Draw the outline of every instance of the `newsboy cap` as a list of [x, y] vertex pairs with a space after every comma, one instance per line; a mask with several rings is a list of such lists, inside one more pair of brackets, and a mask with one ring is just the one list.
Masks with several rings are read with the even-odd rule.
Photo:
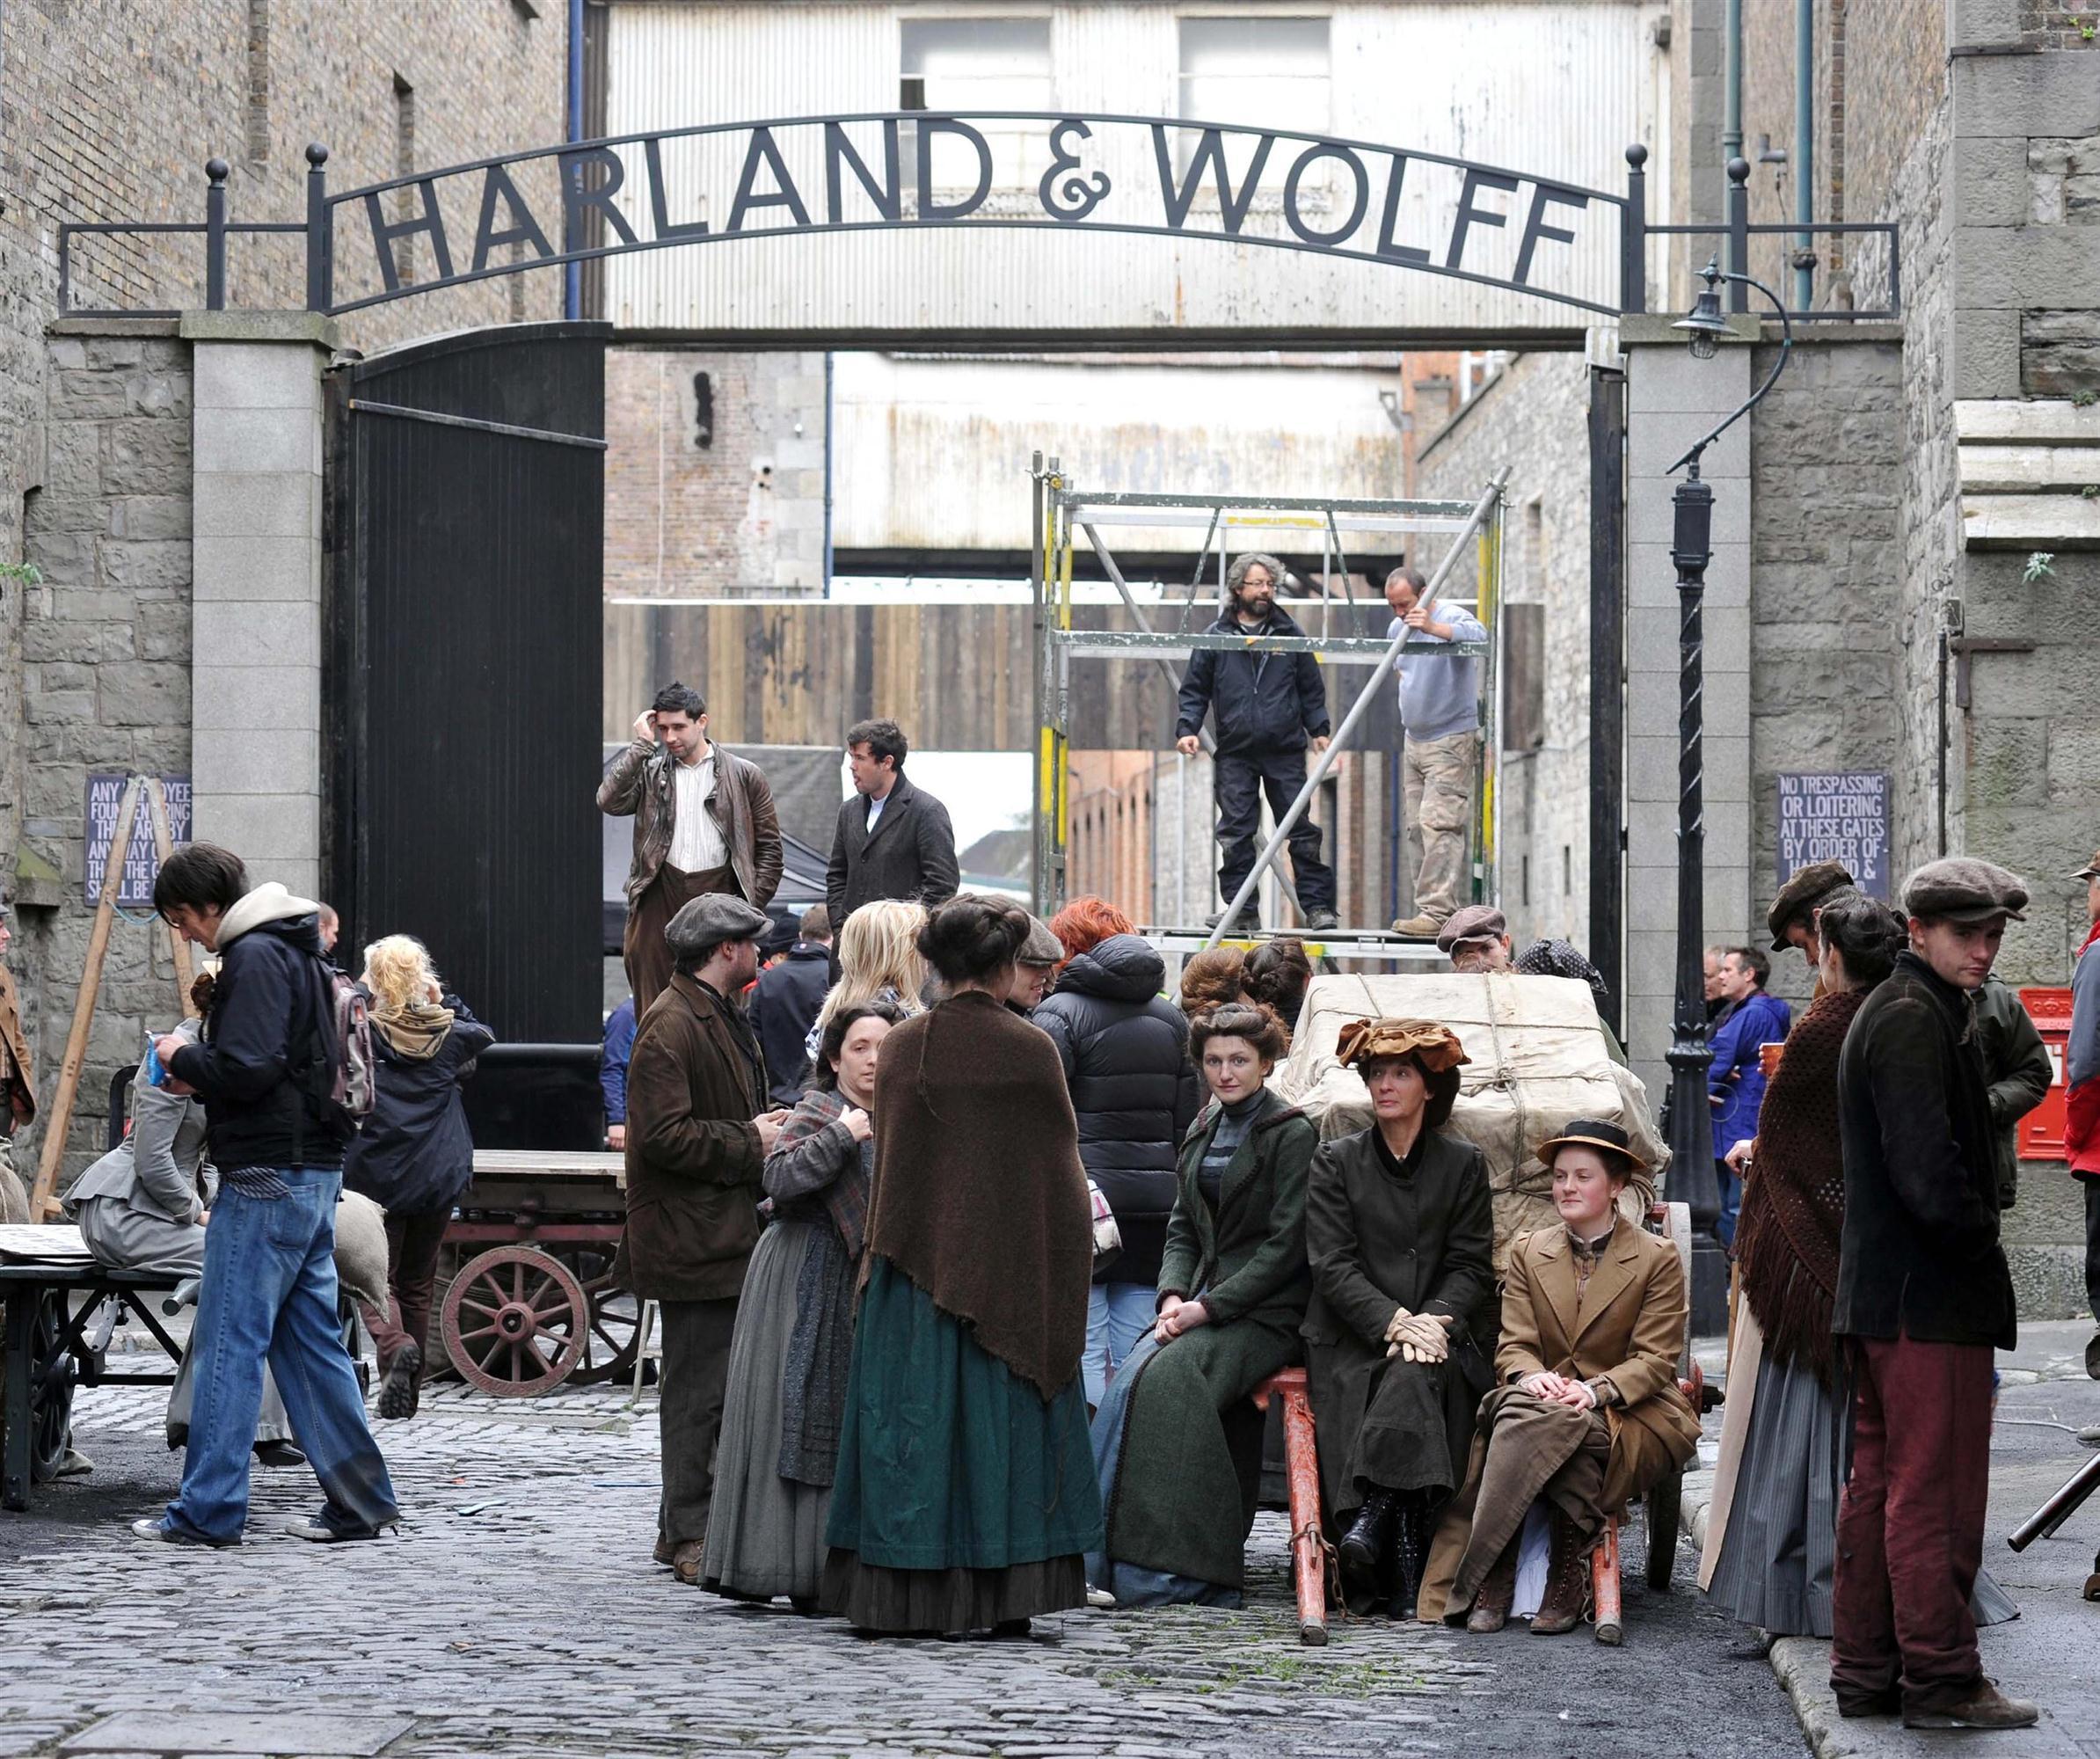
[[1790, 945], [1784, 935], [1788, 926], [1797, 920], [1812, 920], [1813, 910], [1838, 888], [1856, 884], [1853, 875], [1838, 861], [1822, 861], [1797, 869], [1780, 889], [1768, 915], [1768, 927], [1772, 938], [1772, 951], [1786, 951]]
[[664, 930], [665, 938], [675, 960], [687, 961], [711, 948], [732, 941], [762, 941], [772, 925], [767, 914], [732, 894], [708, 894], [689, 901], [674, 914]]
[[1945, 858], [1923, 865], [1912, 874], [1904, 887], [1904, 909], [1912, 916], [1944, 919], [1965, 924], [1980, 924], [2000, 917], [2024, 921], [2023, 909], [2030, 896], [2020, 878], [2001, 866], [1975, 858]]
[[2096, 850], [2094, 856], [2084, 867], [2067, 877], [2079, 880], [2089, 880], [2100, 876], [2100, 850]]
[[1459, 942], [1491, 939], [1505, 936], [1507, 931], [1506, 918], [1499, 909], [1489, 905], [1469, 905], [1455, 910], [1440, 930], [1436, 944], [1440, 951], [1449, 953]]
[[1065, 947], [1045, 921], [1031, 914], [1029, 933], [1016, 958], [1016, 962], [1024, 966], [1047, 967], [1061, 963], [1066, 958]]

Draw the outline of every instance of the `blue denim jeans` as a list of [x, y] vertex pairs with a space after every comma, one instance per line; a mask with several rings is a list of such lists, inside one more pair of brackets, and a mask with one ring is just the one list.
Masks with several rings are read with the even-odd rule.
[[346, 1535], [367, 1536], [397, 1515], [394, 1490], [365, 1418], [362, 1396], [341, 1336], [333, 1243], [340, 1173], [331, 1169], [273, 1169], [290, 1190], [286, 1197], [259, 1200], [222, 1183], [207, 1229], [202, 1276], [189, 1352], [194, 1386], [181, 1491], [164, 1516], [168, 1528], [212, 1543], [232, 1543], [242, 1536], [248, 1507], [250, 1452], [259, 1408], [266, 1359], [283, 1399], [297, 1443], [304, 1450], [325, 1495], [319, 1520]]
[[1156, 1322], [1156, 1291], [1149, 1285], [1112, 1282], [1090, 1287], [1085, 1351], [1082, 1365], [1086, 1401], [1090, 1407], [1099, 1407], [1110, 1378]]

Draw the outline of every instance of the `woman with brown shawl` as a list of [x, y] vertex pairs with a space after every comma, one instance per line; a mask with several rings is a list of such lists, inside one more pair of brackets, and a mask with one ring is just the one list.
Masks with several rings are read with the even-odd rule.
[[[1884, 904], [1851, 891], [1823, 907], [1818, 920], [1819, 994], [1792, 1027], [1759, 1112], [1754, 1140], [1717, 1146], [1746, 1178], [1735, 1245], [1742, 1285], [1721, 1447], [1701, 1573], [1702, 1587], [1734, 1617], [1776, 1635], [1832, 1635], [1836, 1513], [1845, 1449], [1844, 1402], [1835, 1392], [1839, 1357], [1830, 1332], [1845, 1197], [1838, 1122], [1838, 1065], [1848, 1027], [1872, 989], [1888, 975], [1907, 935], [1902, 920]], [[1972, 1600], [1979, 1624], [2002, 1622], [2017, 1610], [1987, 1574], [1979, 1573]]]
[[1075, 1116], [1058, 1057], [1047, 1036], [1003, 1005], [1031, 920], [1007, 901], [963, 894], [936, 909], [918, 940], [947, 989], [946, 999], [890, 1033], [879, 1052], [873, 1112], [874, 1171], [865, 1261], [828, 1531], [821, 1604], [867, 1632], [1026, 1634], [1030, 1616], [1086, 1604], [1083, 1554], [1100, 1544], [1101, 1516], [1079, 1375], [1092, 1264], [1092, 1223]]
[[1463, 1476], [1477, 1406], [1493, 1379], [1483, 1341], [1493, 1347], [1492, 1205], [1480, 1149], [1444, 1133], [1467, 1059], [1457, 1036], [1432, 1020], [1384, 1018], [1352, 1021], [1339, 1033], [1336, 1060], [1362, 1076], [1374, 1110], [1373, 1128], [1323, 1143], [1312, 1161], [1306, 1201], [1306, 1238], [1315, 1290], [1303, 1325], [1324, 1498], [1340, 1538], [1339, 1567], [1347, 1602], [1359, 1614], [1382, 1604], [1390, 1617], [1412, 1618], [1434, 1515]]

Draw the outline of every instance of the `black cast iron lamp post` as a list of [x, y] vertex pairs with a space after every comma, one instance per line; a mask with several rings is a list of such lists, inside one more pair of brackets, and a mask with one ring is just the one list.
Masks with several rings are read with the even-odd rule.
[[1706, 1076], [1712, 1058], [1706, 1037], [1703, 973], [1703, 598], [1711, 552], [1712, 489], [1699, 476], [1702, 452], [1769, 392], [1790, 355], [1790, 323], [1782, 301], [1750, 276], [1721, 272], [1716, 259], [1700, 274], [1705, 284], [1690, 313], [1671, 327], [1686, 332], [1694, 359], [1711, 359], [1730, 327], [1720, 309], [1719, 288], [1724, 281], [1740, 281], [1765, 296], [1779, 316], [1783, 332], [1777, 359], [1766, 379], [1746, 401], [1692, 446], [1664, 474], [1686, 473], [1674, 490], [1672, 555], [1681, 601], [1680, 769], [1677, 952], [1673, 1033], [1666, 1060], [1672, 1071], [1669, 1114], [1670, 1194], [1688, 1205], [1694, 1232], [1691, 1305], [1695, 1334], [1713, 1335], [1725, 1325], [1727, 1266], [1715, 1231], [1721, 1205]]

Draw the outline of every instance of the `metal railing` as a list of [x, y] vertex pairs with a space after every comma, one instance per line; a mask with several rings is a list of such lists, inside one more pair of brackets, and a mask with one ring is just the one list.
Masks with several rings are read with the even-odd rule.
[[224, 310], [226, 285], [226, 239], [230, 234], [305, 234], [309, 229], [302, 223], [230, 222], [228, 218], [226, 181], [231, 169], [224, 159], [215, 157], [206, 164], [208, 184], [205, 221], [199, 223], [62, 223], [59, 228], [57, 245], [58, 309], [62, 315], [89, 317], [177, 317], [181, 308], [100, 307], [75, 306], [72, 302], [73, 239], [79, 236], [204, 235], [205, 240], [205, 310]]

